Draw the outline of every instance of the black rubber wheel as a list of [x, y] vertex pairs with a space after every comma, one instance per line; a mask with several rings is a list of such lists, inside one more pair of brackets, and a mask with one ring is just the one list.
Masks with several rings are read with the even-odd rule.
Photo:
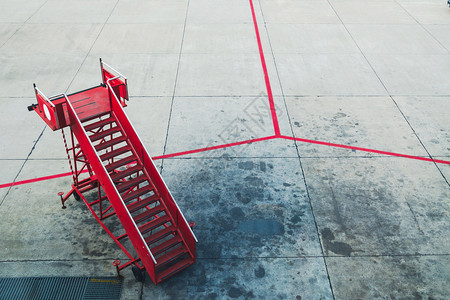
[[73, 192], [73, 195], [76, 201], [80, 201], [81, 198], [77, 192]]
[[143, 271], [136, 266], [132, 266], [132, 271], [134, 276], [136, 280], [136, 281], [140, 282], [144, 282], [145, 278], [145, 275]]

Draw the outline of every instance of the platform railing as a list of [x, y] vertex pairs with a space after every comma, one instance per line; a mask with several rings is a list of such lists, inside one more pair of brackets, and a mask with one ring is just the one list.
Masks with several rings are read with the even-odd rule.
[[34, 87], [36, 96], [38, 103], [39, 108], [39, 112], [38, 112], [44, 120], [52, 129], [53, 130], [59, 129], [60, 128], [58, 118], [56, 111], [56, 106], [37, 88], [35, 84], [34, 83]]

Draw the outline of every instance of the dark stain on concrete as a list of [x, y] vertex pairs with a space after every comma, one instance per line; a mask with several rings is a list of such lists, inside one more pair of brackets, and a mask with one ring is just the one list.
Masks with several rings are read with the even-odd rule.
[[253, 220], [248, 220], [243, 222], [238, 225], [238, 230], [245, 232], [249, 232], [264, 235], [275, 235], [284, 234], [284, 225], [274, 220], [257, 219]]
[[244, 162], [239, 162], [238, 165], [239, 169], [248, 170], [252, 170], [253, 168], [253, 162], [251, 161], [246, 161]]
[[254, 270], [254, 273], [257, 278], [263, 278], [265, 275], [265, 269], [261, 266], [258, 267], [258, 268]]
[[260, 162], [259, 166], [260, 164], [260, 169], [262, 172], [266, 172], [266, 163], [264, 162]]
[[325, 249], [339, 255], [350, 256], [354, 250], [353, 250], [351, 246], [345, 243], [337, 241], [334, 241], [335, 237], [333, 233], [330, 228], [326, 228], [321, 231], [323, 242]]
[[230, 212], [231, 217], [236, 220], [242, 220], [245, 216], [244, 212], [242, 210], [240, 207], [233, 207]]
[[244, 289], [241, 287], [232, 286], [228, 291], [227, 295], [231, 298], [235, 299], [241, 297], [242, 295], [245, 299], [254, 298], [254, 296], [252, 292], [248, 292]]

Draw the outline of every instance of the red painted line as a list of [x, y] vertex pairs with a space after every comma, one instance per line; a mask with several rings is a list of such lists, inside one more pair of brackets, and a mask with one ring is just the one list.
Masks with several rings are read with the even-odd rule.
[[202, 152], [214, 150], [231, 147], [246, 144], [269, 140], [278, 138], [275, 135], [271, 136], [260, 138], [248, 140], [232, 143], [214, 146], [191, 150], [175, 153], [159, 156], [154, 157], [155, 160], [165, 158], [169, 158], [197, 153]]
[[[156, 156], [151, 159], [155, 160], [159, 160], [159, 159], [175, 157], [196, 153], [214, 150], [236, 146], [245, 144], [249, 144], [262, 141], [269, 140], [277, 138], [275, 135], [266, 137], [248, 140], [232, 143], [214, 146], [208, 147], [192, 150], [175, 153], [160, 156]], [[0, 189], [8, 187], [21, 185], [26, 184], [54, 179], [73, 175], [70, 171], [66, 173], [64, 173], [47, 176], [26, 180], [9, 183], [3, 184], [0, 185]], [[87, 172], [86, 170], [82, 173]]]
[[295, 138], [287, 136], [280, 136], [280, 138], [298, 141], [306, 143], [322, 145], [341, 148], [354, 150], [367, 152], [385, 155], [392, 156], [407, 158], [412, 159], [433, 162], [443, 164], [450, 164], [450, 161], [440, 160], [434, 159], [427, 157], [422, 157], [410, 155], [391, 152], [359, 147], [352, 146], [332, 143], [313, 140], [299, 138]]
[[47, 176], [37, 178], [26, 180], [9, 183], [3, 184], [0, 185], [0, 189], [8, 187], [26, 184], [42, 181], [49, 180], [53, 179], [68, 176], [73, 174], [70, 172], [66, 173], [64, 173]]
[[261, 41], [257, 22], [254, 8], [253, 4], [253, 0], [249, 0], [251, 8], [253, 21], [257, 40], [260, 57], [263, 70], [266, 88], [268, 95], [269, 102], [271, 114], [272, 119], [274, 128], [275, 136], [280, 136], [280, 130], [275, 107], [273, 97], [271, 86], [266, 65], [264, 54]]
[[[197, 153], [231, 147], [246, 144], [281, 138], [282, 139], [293, 140], [306, 143], [328, 146], [373, 153], [381, 154], [384, 155], [400, 157], [437, 163], [450, 165], [450, 161], [434, 159], [429, 158], [397, 153], [366, 148], [352, 146], [332, 143], [286, 136], [278, 135], [265, 137], [226, 144], [186, 151], [153, 157], [154, 160], [158, 160], [164, 158], [169, 158], [187, 155]], [[8, 187], [15, 186], [53, 179], [62, 177], [71, 176], [72, 172], [63, 173], [26, 180], [3, 184], [0, 185], [0, 189]]]

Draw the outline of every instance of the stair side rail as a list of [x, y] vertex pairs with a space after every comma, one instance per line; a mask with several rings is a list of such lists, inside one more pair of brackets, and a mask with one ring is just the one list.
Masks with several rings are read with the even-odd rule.
[[92, 143], [89, 139], [74, 109], [66, 95], [64, 95], [67, 101], [67, 107], [68, 113], [71, 123], [71, 128], [75, 135], [83, 151], [103, 188], [105, 193], [112, 205], [117, 215], [128, 235], [142, 262], [153, 282], [156, 282], [155, 266], [157, 263], [156, 261], [132, 217], [126, 207], [120, 195], [110, 177], [106, 169], [102, 163]]
[[[143, 161], [144, 169], [150, 176], [152, 182], [157, 189], [163, 199], [166, 206], [173, 219], [176, 223], [182, 234], [185, 242], [192, 257], [195, 259], [196, 255], [196, 243], [198, 240], [193, 231], [172, 195], [163, 179], [159, 173], [145, 146], [142, 144], [141, 140], [125, 112], [119, 100], [114, 93], [109, 93], [114, 95], [110, 98], [112, 111], [124, 130], [130, 142], [135, 150], [140, 156]], [[115, 79], [113, 78], [107, 81], [107, 85], [109, 89], [113, 89], [109, 82]]]

